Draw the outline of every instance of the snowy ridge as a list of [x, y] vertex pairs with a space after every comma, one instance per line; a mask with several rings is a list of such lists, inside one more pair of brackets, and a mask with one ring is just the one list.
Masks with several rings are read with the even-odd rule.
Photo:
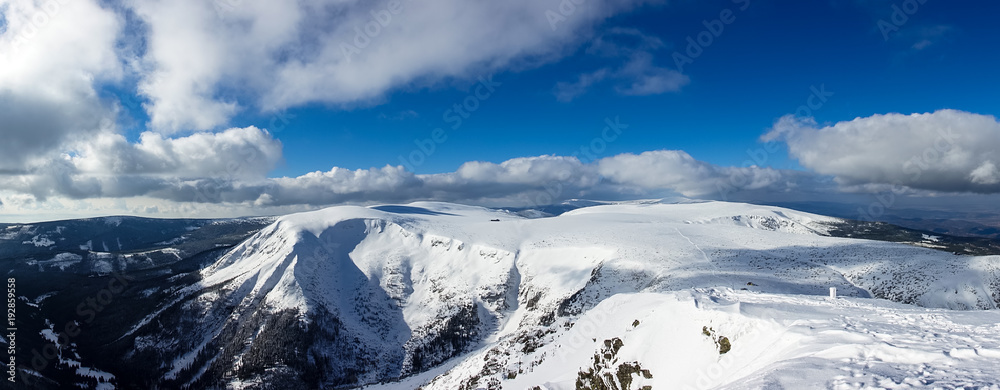
[[[282, 217], [200, 272], [200, 281], [181, 290], [131, 331], [137, 354], [147, 350], [174, 357], [162, 366], [163, 383], [209, 384], [221, 377], [230, 388], [250, 388], [277, 380], [348, 387], [408, 378], [387, 388], [464, 389], [489, 388], [572, 388], [585, 369], [634, 371], [633, 389], [647, 382], [666, 389], [683, 371], [681, 362], [720, 363], [716, 333], [730, 338], [737, 358], [748, 345], [763, 348], [768, 340], [742, 343], [753, 328], [784, 332], [802, 326], [765, 319], [772, 312], [794, 317], [797, 305], [830, 314], [848, 303], [820, 299], [833, 286], [843, 295], [862, 298], [879, 297], [928, 307], [960, 309], [995, 309], [1000, 301], [1000, 258], [961, 256], [907, 245], [824, 236], [826, 224], [836, 219], [779, 208], [720, 202], [648, 203], [601, 205], [576, 209], [557, 217], [528, 219], [507, 212], [442, 203], [421, 202], [368, 208], [345, 206]], [[790, 349], [709, 382], [718, 385], [777, 367], [806, 352]], [[894, 307], [912, 314], [924, 309], [856, 298], [848, 302], [865, 307]], [[659, 334], [681, 318], [694, 334]], [[695, 355], [660, 356], [666, 350], [689, 351]], [[960, 355], [976, 348], [958, 343], [953, 346]], [[802, 340], [820, 340], [828, 340], [805, 331]], [[981, 356], [992, 356], [995, 347], [983, 347]], [[596, 355], [611, 355], [606, 361], [587, 361]], [[700, 335], [701, 326], [710, 326], [712, 336]], [[747, 309], [771, 305], [774, 309]]]

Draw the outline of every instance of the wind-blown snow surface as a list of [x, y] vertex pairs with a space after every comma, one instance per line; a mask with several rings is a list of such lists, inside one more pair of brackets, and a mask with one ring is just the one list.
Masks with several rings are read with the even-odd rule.
[[[553, 218], [525, 219], [507, 212], [441, 203], [416, 203], [404, 206], [340, 207], [282, 217], [201, 272], [201, 281], [182, 290], [133, 329], [136, 359], [151, 354], [174, 357], [162, 369], [164, 383], [205, 385], [224, 377], [229, 388], [253, 387], [278, 380], [305, 385], [353, 386], [403, 379], [383, 386], [390, 388], [574, 388], [589, 370], [622, 388], [673, 388], [729, 385], [739, 388], [814, 386], [840, 388], [924, 386], [932, 383], [985, 385], [1000, 375], [994, 364], [1000, 357], [998, 311], [959, 312], [932, 310], [863, 298], [874, 297], [942, 309], [995, 309], [1000, 301], [1000, 257], [966, 257], [907, 245], [823, 236], [828, 225], [838, 220], [779, 208], [717, 202], [685, 204], [605, 205], [578, 209]], [[715, 343], [725, 335], [733, 349], [721, 357]], [[851, 299], [825, 300], [829, 286]], [[719, 372], [700, 374], [715, 366]]]
[[[603, 364], [604, 372], [615, 375], [622, 363], [637, 362], [651, 374], [649, 379], [634, 374], [631, 388], [696, 389], [707, 388], [746, 389], [813, 389], [999, 388], [1000, 378], [1000, 314], [995, 311], [954, 313], [946, 310], [925, 309], [879, 300], [844, 298], [834, 300], [813, 296], [764, 294], [724, 289], [657, 293], [620, 294], [605, 300], [578, 319], [574, 328], [555, 337], [553, 342], [534, 353], [548, 357], [532, 370], [504, 383], [505, 388], [573, 389], [581, 367], [591, 367], [596, 352], [602, 350], [604, 340], [621, 340], [622, 347], [616, 352], [615, 363]], [[701, 333], [706, 326], [731, 341], [732, 350], [720, 356], [712, 339]], [[455, 384], [442, 377], [426, 388], [449, 388]]]

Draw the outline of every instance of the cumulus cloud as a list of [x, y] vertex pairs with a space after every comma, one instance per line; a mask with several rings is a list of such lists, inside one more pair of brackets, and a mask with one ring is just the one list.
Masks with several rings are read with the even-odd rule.
[[[171, 140], [146, 133], [135, 147], [116, 134], [117, 102], [110, 99], [106, 87], [130, 89], [133, 84], [150, 119], [145, 128], [169, 136], [223, 129], [233, 116], [244, 110], [275, 110], [315, 103], [349, 106], [377, 101], [391, 90], [409, 85], [423, 86], [460, 79], [474, 79], [496, 70], [528, 67], [560, 58], [593, 34], [591, 30], [604, 19], [654, 0], [601, 0], [580, 4], [521, 0], [465, 3], [458, 0], [365, 2], [354, 0], [265, 1], [139, 0], [119, 3], [100, 1], [0, 0], [0, 136], [0, 174], [23, 175], [41, 170], [65, 173], [67, 188], [81, 186], [72, 176], [107, 169], [119, 175], [156, 169], [186, 177], [189, 173], [169, 159], [177, 159], [152, 149]], [[55, 158], [66, 152], [75, 159], [67, 165]]]
[[182, 178], [221, 177], [250, 178], [263, 178], [282, 158], [282, 145], [269, 132], [252, 127], [236, 128], [217, 133], [199, 133], [179, 138], [168, 138], [156, 133], [146, 132], [141, 135], [138, 143], [129, 143], [121, 134], [105, 133], [79, 145], [75, 156], [66, 156], [77, 172], [85, 174], [134, 175], [155, 175], [159, 174]]
[[1000, 171], [994, 163], [993, 161], [984, 161], [981, 165], [971, 172], [969, 176], [972, 182], [972, 183], [982, 185], [993, 185], [1000, 184]]
[[115, 50], [117, 36], [123, 25], [119, 15], [93, 0], [65, 1], [16, 1], [0, 0], [5, 26], [0, 31], [0, 134], [0, 172], [22, 172], [37, 158], [52, 153], [66, 142], [93, 134], [109, 126], [108, 121], [114, 117], [114, 106], [101, 100], [93, 84], [103, 81], [113, 81], [122, 77], [122, 67]]
[[[352, 106], [376, 103], [390, 91], [410, 85], [425, 86], [457, 79], [473, 79], [502, 69], [525, 68], [561, 58], [591, 36], [593, 28], [604, 19], [655, 0], [595, 0], [580, 4], [523, 0], [474, 2], [456, 0], [363, 2], [358, 0], [265, 1], [141, 0], [117, 3], [90, 0], [68, 1], [0, 1], [4, 21], [0, 36], [0, 100], [8, 109], [3, 118], [32, 110], [15, 110], [14, 101], [58, 114], [35, 126], [68, 129], [67, 122], [94, 129], [99, 120], [111, 117], [108, 102], [100, 102], [98, 88], [106, 81], [132, 81], [149, 117], [148, 128], [167, 134], [223, 129], [233, 116], [245, 110], [274, 111], [312, 103]], [[37, 137], [50, 140], [38, 150], [58, 146], [62, 137]], [[48, 130], [53, 135], [67, 135], [70, 130]], [[660, 83], [661, 75], [652, 75], [651, 83]]]
[[138, 61], [141, 94], [146, 97], [151, 126], [163, 132], [212, 129], [222, 125], [241, 109], [278, 110], [315, 102], [337, 105], [353, 105], [376, 101], [391, 90], [413, 83], [430, 84], [449, 79], [474, 78], [510, 66], [525, 67], [557, 58], [591, 33], [591, 29], [605, 18], [634, 7], [648, 0], [610, 0], [590, 1], [562, 10], [559, 3], [525, 0], [466, 2], [458, 0], [369, 2], [354, 0], [322, 0], [279, 2], [262, 0], [222, 1], [184, 0], [138, 0], [128, 3], [140, 20], [146, 35], [146, 49]]
[[876, 115], [819, 127], [813, 120], [787, 116], [780, 119], [768, 133], [763, 136], [763, 140], [783, 140], [788, 146], [790, 155], [798, 160], [803, 166], [821, 174], [835, 176], [839, 183], [849, 186], [872, 184], [900, 185], [923, 190], [949, 192], [1000, 193], [1000, 171], [996, 164], [1000, 159], [1000, 124], [995, 117], [954, 110], [941, 110], [931, 113], [906, 115], [900, 114]]
[[230, 198], [272, 206], [305, 205], [322, 205], [338, 203], [405, 202], [420, 200], [433, 200], [509, 206], [539, 206], [566, 199], [593, 196], [662, 196], [679, 194], [692, 197], [721, 198], [734, 194], [761, 190], [783, 191], [799, 179], [796, 175], [772, 169], [721, 167], [697, 160], [682, 151], [654, 151], [638, 155], [624, 154], [586, 163], [570, 156], [542, 156], [510, 159], [499, 164], [479, 161], [467, 162], [454, 172], [424, 175], [416, 175], [400, 167], [387, 166], [381, 169], [351, 170], [336, 168], [327, 172], [316, 172], [293, 178], [278, 178], [254, 186], [232, 189], [233, 193], [245, 192], [243, 196]]
[[[38, 161], [25, 172], [0, 176], [0, 186], [8, 190], [30, 195], [43, 200], [52, 197], [83, 199], [106, 197], [117, 198], [149, 195], [155, 197], [183, 201], [218, 202], [223, 199], [208, 196], [216, 193], [206, 191], [223, 182], [228, 188], [233, 186], [229, 183], [262, 181], [281, 159], [281, 143], [265, 131], [253, 127], [232, 129], [217, 133], [199, 133], [179, 138], [168, 138], [149, 132], [142, 134], [138, 143], [129, 143], [120, 135], [110, 132], [103, 132], [91, 138], [74, 143], [71, 152], [42, 161]], [[198, 184], [202, 189], [191, 189]]]
[[34, 97], [8, 90], [0, 92], [0, 136], [3, 140], [0, 144], [0, 173], [16, 173], [23, 172], [27, 166], [37, 163], [38, 159], [52, 153], [65, 143], [75, 138], [85, 137], [97, 132], [101, 126], [101, 106], [94, 101], [85, 99], [80, 101]]
[[686, 196], [699, 197], [717, 197], [729, 192], [739, 190], [758, 190], [782, 184], [783, 173], [770, 168], [748, 167], [743, 168], [733, 167], [723, 167], [697, 160], [683, 151], [662, 150], [646, 152], [638, 155], [632, 154], [624, 154], [603, 159], [598, 161], [598, 168], [601, 175], [619, 184], [636, 186], [647, 189], [661, 188], [670, 189]]
[[[129, 144], [113, 134], [100, 137], [78, 154], [55, 159], [27, 174], [0, 177], [0, 187], [16, 194], [29, 194], [40, 202], [65, 200], [155, 199], [174, 204], [148, 205], [143, 207], [176, 208], [176, 204], [214, 204], [245, 209], [253, 207], [262, 209], [312, 207], [346, 203], [379, 203], [424, 200], [450, 201], [502, 206], [540, 206], [566, 199], [583, 197], [666, 196], [679, 194], [687, 196], [722, 199], [735, 194], [752, 194], [756, 191], [786, 191], [800, 181], [794, 173], [754, 167], [721, 167], [697, 160], [682, 151], [659, 151], [613, 156], [587, 163], [571, 156], [542, 156], [510, 159], [499, 164], [479, 161], [467, 162], [454, 172], [435, 174], [417, 175], [400, 166], [353, 170], [339, 168], [292, 177], [268, 178], [263, 176], [280, 158], [280, 144], [264, 131], [253, 128], [227, 130], [217, 134], [202, 133], [176, 139], [166, 139], [150, 133], [144, 134], [138, 144]], [[11, 198], [10, 202], [25, 205], [22, 198]]]

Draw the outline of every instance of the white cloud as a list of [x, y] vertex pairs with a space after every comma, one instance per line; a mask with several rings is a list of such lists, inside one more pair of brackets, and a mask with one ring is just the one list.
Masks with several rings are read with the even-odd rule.
[[145, 106], [149, 114], [151, 127], [167, 133], [179, 131], [208, 130], [225, 125], [241, 108], [235, 95], [242, 90], [260, 88], [260, 83], [273, 82], [277, 58], [282, 47], [292, 44], [300, 32], [298, 26], [302, 18], [302, 10], [293, 2], [253, 1], [226, 2], [195, 0], [139, 0], [129, 3], [135, 12], [145, 23], [146, 50], [138, 63], [140, 79], [138, 91], [150, 101]]
[[[220, 204], [240, 211], [254, 207], [283, 210], [346, 203], [377, 203], [434, 200], [509, 206], [536, 206], [578, 197], [666, 196], [676, 194], [712, 198], [757, 191], [784, 191], [798, 179], [796, 175], [770, 169], [719, 167], [695, 159], [682, 151], [656, 151], [635, 155], [626, 153], [585, 164], [575, 157], [551, 156], [516, 158], [498, 164], [476, 161], [465, 163], [455, 172], [417, 176], [400, 166], [353, 170], [339, 168], [292, 177], [268, 179], [263, 176], [280, 158], [280, 144], [264, 131], [247, 128], [228, 130], [218, 134], [203, 133], [177, 139], [166, 139], [151, 133], [144, 134], [139, 144], [129, 144], [113, 134], [99, 137], [82, 149], [79, 155], [52, 160], [27, 175], [0, 176], [0, 187], [12, 194], [29, 194], [40, 204], [52, 204], [58, 200], [103, 202], [115, 199], [146, 199], [144, 207], [156, 206], [162, 210], [178, 209], [178, 204]], [[0, 201], [27, 206], [23, 198], [14, 197]], [[160, 199], [161, 204], [149, 204], [150, 199]]]
[[724, 192], [763, 189], [773, 185], [784, 185], [782, 172], [768, 168], [749, 167], [743, 168], [718, 166], [695, 159], [683, 151], [662, 150], [646, 152], [638, 155], [632, 154], [624, 154], [599, 160], [598, 165], [600, 174], [618, 184], [635, 186], [648, 189], [669, 189], [686, 196], [716, 198], [720, 197]]
[[465, 2], [460, 0], [363, 2], [356, 0], [317, 0], [293, 2], [250, 0], [223, 3], [199, 0], [136, 0], [130, 4], [146, 26], [148, 47], [139, 60], [140, 92], [149, 99], [147, 107], [153, 128], [166, 132], [213, 129], [223, 125], [240, 109], [278, 110], [315, 102], [347, 106], [377, 101], [391, 90], [416, 83], [424, 86], [455, 78], [470, 79], [508, 67], [524, 67], [561, 57], [566, 50], [590, 35], [590, 30], [602, 20], [648, 0], [593, 0], [579, 5], [553, 28], [545, 12], [558, 9], [559, 3], [527, 0]]
[[787, 143], [791, 155], [805, 167], [821, 174], [835, 176], [840, 183], [846, 185], [879, 184], [905, 185], [912, 188], [933, 191], [995, 193], [1000, 192], [1000, 175], [994, 162], [1000, 160], [1000, 124], [995, 117], [954, 110], [942, 110], [931, 113], [907, 115], [897, 114], [876, 115], [821, 127], [813, 121], [797, 119], [787, 116], [778, 121], [769, 133], [764, 136], [764, 140], [782, 139]]
[[127, 142], [123, 136], [111, 133], [102, 134], [87, 142], [80, 144], [78, 152], [68, 159], [78, 173], [97, 175], [155, 175], [159, 174], [182, 178], [225, 177], [248, 178], [263, 178], [282, 158], [282, 145], [267, 132], [253, 127], [231, 129], [217, 133], [199, 133], [179, 138], [166, 138], [159, 134], [150, 132], [141, 134], [139, 142], [134, 144]]
[[39, 160], [26, 171], [16, 174], [0, 175], [0, 188], [45, 200], [51, 197], [77, 199], [134, 197], [146, 195], [180, 201], [219, 202], [219, 183], [224, 183], [227, 188], [238, 182], [261, 182], [282, 158], [281, 143], [265, 131], [249, 127], [232, 129], [217, 133], [200, 133], [180, 138], [167, 138], [155, 133], [143, 133], [138, 143], [129, 143], [120, 135], [107, 131], [73, 144], [71, 153]]
[[732, 192], [749, 191], [774, 188], [780, 190], [786, 185], [782, 172], [769, 169], [720, 167], [696, 160], [682, 151], [654, 151], [638, 155], [626, 154], [606, 158], [585, 164], [575, 157], [559, 156], [545, 156], [517, 158], [499, 163], [473, 161], [465, 163], [455, 172], [425, 175], [415, 175], [399, 167], [388, 166], [380, 169], [350, 170], [335, 168], [328, 172], [316, 172], [294, 178], [276, 178], [270, 188], [255, 188], [265, 194], [269, 205], [309, 204], [318, 205], [345, 202], [404, 202], [418, 200], [435, 200], [511, 206], [538, 205], [565, 199], [598, 195], [605, 196], [678, 194], [719, 199], [721, 191]]
[[970, 173], [970, 178], [973, 183], [983, 185], [995, 185], [1000, 183], [1000, 169], [991, 161], [986, 161]]
[[113, 106], [99, 98], [94, 83], [118, 80], [122, 75], [122, 67], [115, 52], [116, 38], [123, 25], [118, 15], [93, 0], [63, 1], [16, 1], [0, 0], [6, 25], [0, 36], [0, 135], [0, 172], [20, 172], [37, 159], [52, 153], [63, 143], [93, 134], [110, 125], [105, 122], [115, 117]]

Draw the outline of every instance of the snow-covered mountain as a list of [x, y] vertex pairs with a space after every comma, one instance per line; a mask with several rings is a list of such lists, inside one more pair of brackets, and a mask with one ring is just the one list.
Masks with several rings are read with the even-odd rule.
[[[110, 359], [118, 386], [261, 388], [545, 389], [738, 388], [897, 388], [929, 386], [998, 386], [1000, 352], [1000, 256], [963, 256], [933, 248], [947, 238], [925, 235], [907, 244], [842, 237], [852, 222], [780, 208], [721, 202], [645, 202], [586, 205], [550, 218], [524, 218], [519, 213], [452, 204], [423, 202], [372, 207], [343, 206], [282, 217], [197, 271], [171, 278], [173, 285], [150, 294], [147, 308], [123, 320], [102, 345]], [[832, 286], [840, 293], [837, 299], [826, 298]]]
[[[911, 245], [832, 237], [827, 235], [841, 220], [776, 208], [729, 203], [707, 202], [683, 204], [630, 204], [583, 207], [552, 218], [527, 219], [502, 211], [440, 203], [417, 203], [403, 206], [339, 207], [282, 217], [199, 272], [198, 281], [175, 292], [119, 338], [130, 350], [125, 362], [161, 361], [156, 373], [166, 385], [257, 387], [272, 383], [294, 383], [297, 387], [353, 386], [415, 378], [389, 387], [460, 388], [522, 388], [532, 385], [571, 389], [586, 368], [618, 372], [626, 362], [639, 378], [648, 370], [653, 379], [634, 380], [659, 388], [674, 382], [683, 371], [671, 370], [663, 363], [684, 355], [697, 345], [711, 345], [696, 356], [719, 358], [711, 338], [728, 337], [735, 351], [747, 348], [739, 333], [762, 319], [738, 311], [741, 301], [790, 299], [787, 294], [826, 295], [833, 286], [845, 297], [876, 297], [933, 308], [994, 310], [1000, 300], [1000, 258], [961, 256]], [[623, 313], [595, 320], [595, 332], [617, 322], [665, 333], [666, 340], [686, 339], [676, 351], [655, 349], [632, 353], [633, 343], [647, 344], [645, 335], [611, 353], [602, 343], [614, 334], [593, 334], [575, 350], [561, 347], [570, 331], [583, 331], [576, 324], [599, 315], [595, 309], [625, 305]], [[798, 304], [836, 313], [835, 304], [802, 297]], [[710, 328], [709, 336], [682, 330], [701, 323]], [[887, 304], [851, 299], [871, 307]], [[730, 313], [726, 321], [711, 312]], [[613, 336], [625, 342], [629, 337], [624, 333]], [[672, 315], [655, 314], [660, 307]]]

